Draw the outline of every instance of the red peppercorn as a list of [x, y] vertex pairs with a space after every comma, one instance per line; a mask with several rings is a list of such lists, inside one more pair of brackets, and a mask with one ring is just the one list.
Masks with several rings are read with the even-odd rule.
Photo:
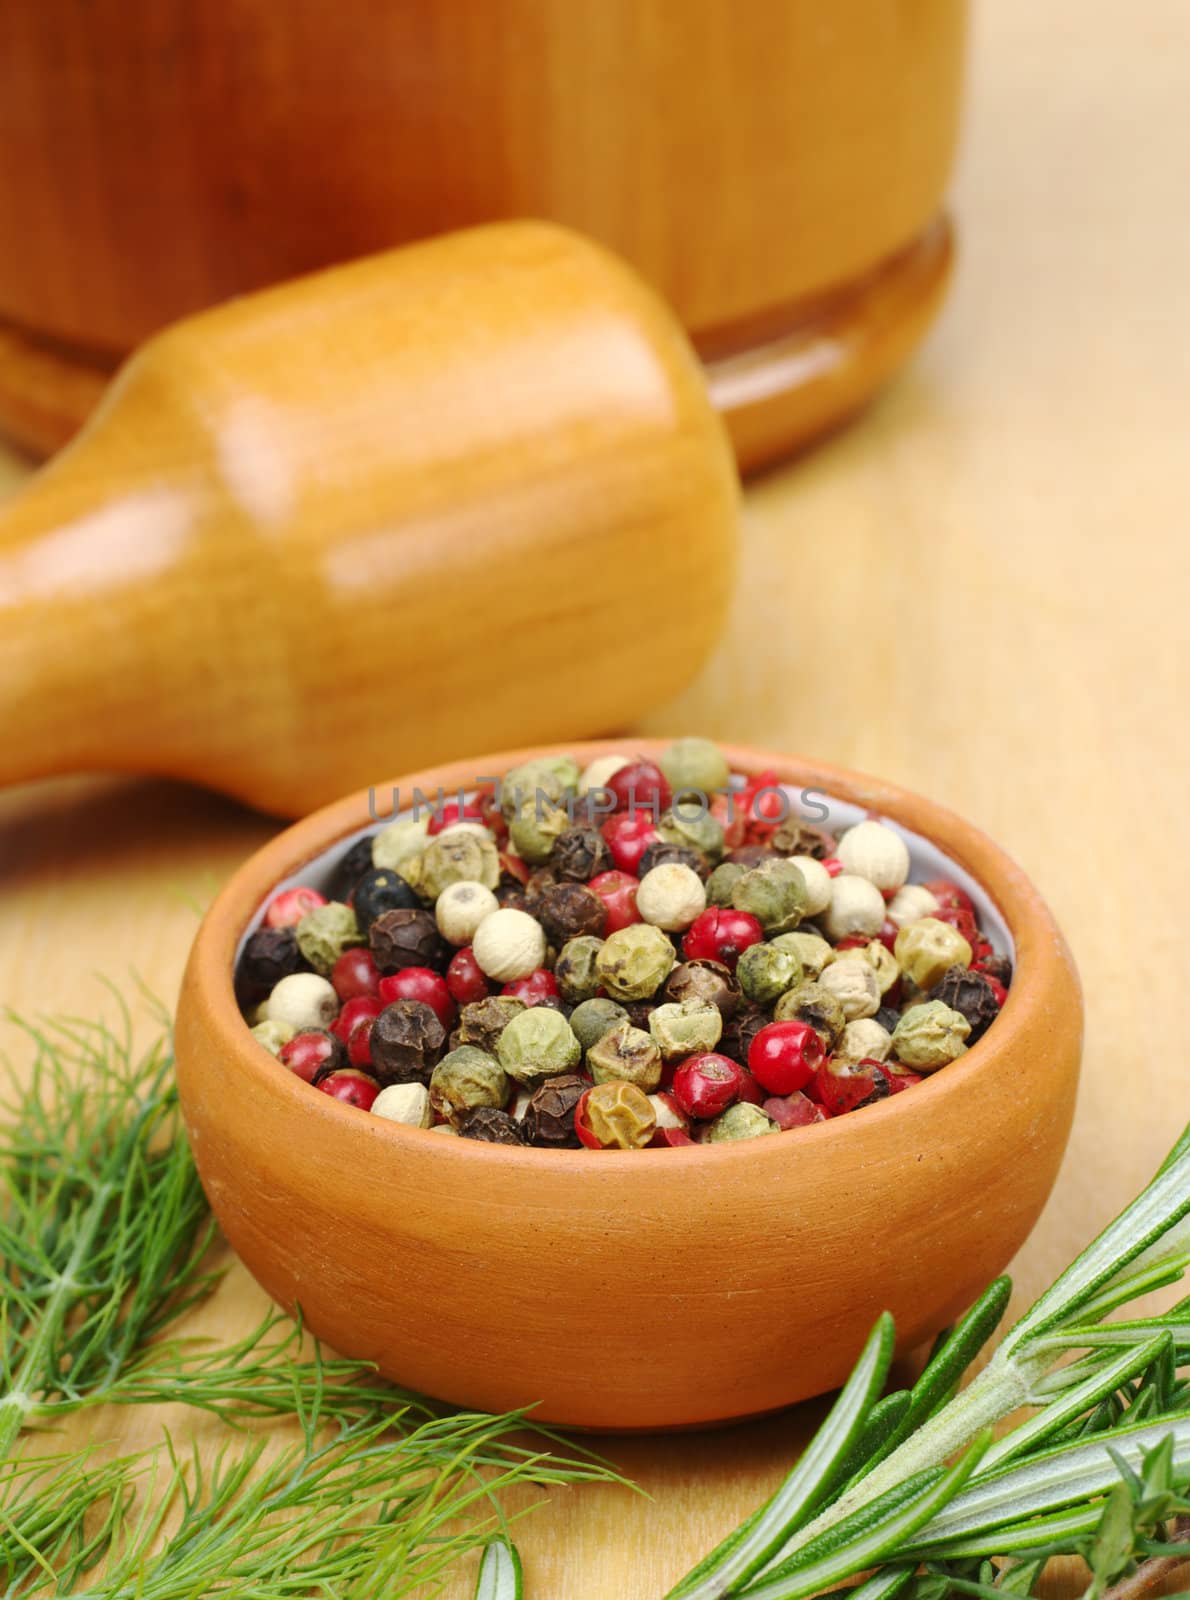
[[767, 1098], [763, 1103], [763, 1109], [777, 1124], [782, 1131], [794, 1129], [830, 1119], [830, 1113], [802, 1092], [798, 1090], [789, 1096]]
[[328, 903], [325, 897], [316, 890], [308, 887], [300, 886], [282, 892], [275, 896], [265, 912], [264, 921], [266, 926], [276, 928], [296, 926], [307, 913]]
[[936, 878], [925, 883], [924, 887], [933, 894], [941, 908], [958, 909], [964, 910], [974, 915], [974, 906], [969, 894], [953, 881], [945, 878]]
[[688, 1132], [678, 1128], [657, 1129], [650, 1143], [650, 1147], [677, 1147], [694, 1145], [695, 1141]]
[[690, 1056], [676, 1070], [671, 1091], [680, 1108], [691, 1117], [704, 1120], [715, 1117], [736, 1101], [743, 1082], [743, 1069], [728, 1057], [713, 1052]]
[[669, 783], [657, 765], [647, 759], [640, 759], [621, 768], [612, 775], [605, 786], [615, 803], [615, 812], [648, 816], [655, 822], [671, 803], [672, 795]]
[[973, 946], [979, 939], [979, 930], [973, 913], [964, 907], [943, 905], [931, 915], [936, 920], [952, 926]]
[[878, 1063], [864, 1062], [863, 1065], [871, 1067], [888, 1082], [890, 1096], [899, 1093], [924, 1081], [924, 1075], [916, 1073], [898, 1063], [892, 1062]]
[[435, 836], [453, 824], [462, 821], [480, 822], [486, 825], [486, 820], [481, 803], [477, 797], [461, 804], [457, 798], [444, 801], [441, 807], [433, 810], [427, 825], [427, 836]]
[[826, 1057], [821, 1039], [813, 1026], [796, 1019], [771, 1023], [756, 1034], [749, 1049], [748, 1066], [761, 1085], [773, 1095], [787, 1095], [802, 1089], [810, 1082]]
[[306, 1083], [312, 1083], [317, 1072], [330, 1061], [344, 1061], [343, 1043], [329, 1032], [309, 1030], [295, 1035], [280, 1050], [279, 1059], [296, 1076]]
[[887, 1098], [892, 1091], [888, 1075], [881, 1070], [881, 1064], [873, 1060], [866, 1059], [857, 1063], [828, 1060], [819, 1067], [812, 1080], [809, 1093], [834, 1116], [842, 1115], [872, 1100]]
[[358, 946], [347, 949], [337, 960], [331, 974], [331, 982], [341, 1001], [345, 1002], [354, 998], [377, 995], [380, 975], [369, 950], [365, 947]]
[[380, 1085], [372, 1076], [353, 1068], [346, 1068], [332, 1073], [321, 1080], [317, 1087], [322, 1092], [344, 1103], [366, 1111], [370, 1109], [380, 1090]]
[[489, 997], [492, 987], [476, 961], [472, 948], [468, 946], [459, 949], [449, 963], [446, 974], [446, 984], [451, 996], [460, 1007]]
[[895, 953], [895, 944], [899, 929], [897, 924], [886, 918], [882, 925], [877, 937], [891, 953]]
[[347, 1001], [343, 1006], [334, 1022], [330, 1024], [330, 1030], [346, 1044], [350, 1041], [351, 1034], [356, 1026], [365, 1019], [374, 1019], [383, 1008], [382, 999], [372, 996], [360, 996]]
[[982, 970], [983, 964], [994, 956], [993, 948], [989, 941], [980, 936], [972, 946], [973, 954], [971, 964], [972, 970]]
[[757, 1080], [752, 1072], [746, 1068], [741, 1068], [741, 1083], [738, 1098], [740, 1102], [762, 1105], [765, 1098], [765, 1091]]
[[839, 876], [843, 871], [843, 863], [836, 857], [831, 856], [824, 858], [821, 864], [827, 872], [829, 876], [833, 878]]
[[624, 871], [614, 869], [597, 875], [589, 881], [588, 887], [602, 899], [607, 909], [605, 936], [641, 921], [637, 906], [637, 895], [640, 885], [635, 877]]
[[371, 1039], [372, 1031], [377, 1019], [373, 1017], [364, 1017], [352, 1029], [347, 1045], [347, 1054], [351, 1066], [361, 1069], [371, 1069], [373, 1065]]
[[719, 795], [710, 804], [710, 815], [723, 827], [725, 848], [729, 851], [740, 847], [744, 842], [746, 830], [746, 819], [738, 804], [737, 796], [730, 797]]
[[789, 808], [782, 791], [779, 775], [770, 768], [751, 778], [736, 801], [737, 807], [744, 810], [747, 843], [765, 844], [787, 817]]
[[523, 885], [528, 883], [530, 869], [527, 863], [519, 856], [509, 851], [501, 851], [498, 858], [501, 878], [510, 878]]
[[508, 835], [508, 824], [496, 799], [494, 788], [490, 786], [485, 786], [476, 793], [476, 800], [479, 806], [481, 819], [499, 843], [505, 841]]
[[1001, 982], [990, 974], [984, 972], [983, 976], [991, 989], [998, 1006], [1002, 1008], [1007, 998], [1008, 991]]
[[558, 985], [553, 973], [547, 969], [539, 968], [524, 977], [511, 981], [502, 988], [501, 994], [522, 1000], [527, 1007], [534, 1007], [546, 999], [558, 997], [559, 992]]
[[646, 851], [659, 837], [650, 812], [621, 813], [606, 820], [601, 830], [617, 868], [623, 872], [635, 874]]
[[730, 908], [711, 907], [700, 914], [691, 925], [683, 940], [682, 951], [687, 960], [708, 959], [717, 961], [734, 971], [739, 957], [745, 949], [763, 940], [763, 929], [758, 919], [753, 915]]
[[590, 1092], [589, 1088], [583, 1092], [575, 1106], [574, 1127], [581, 1144], [588, 1149], [600, 1150], [604, 1147], [589, 1126], [586, 1113]]
[[379, 986], [380, 1000], [387, 1005], [399, 1000], [416, 1000], [430, 1006], [444, 1029], [448, 1030], [452, 1027], [456, 1013], [455, 1003], [444, 977], [430, 968], [422, 967], [408, 967], [381, 979]]
[[664, 1142], [659, 1136], [663, 1133], [679, 1130], [688, 1134], [690, 1129], [690, 1119], [673, 1094], [668, 1092], [659, 1092], [650, 1096], [657, 1116], [658, 1128], [651, 1143], [657, 1144]]

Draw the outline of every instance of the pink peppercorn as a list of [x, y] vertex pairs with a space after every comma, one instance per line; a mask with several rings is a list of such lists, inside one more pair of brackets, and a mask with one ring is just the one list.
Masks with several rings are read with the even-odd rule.
[[265, 912], [264, 925], [275, 928], [295, 927], [307, 913], [328, 903], [325, 897], [312, 888], [301, 886], [281, 892], [275, 896]]
[[606, 820], [601, 830], [617, 868], [626, 873], [636, 873], [647, 849], [659, 836], [650, 813], [621, 813]]
[[671, 1091], [680, 1108], [690, 1117], [706, 1120], [718, 1115], [737, 1100], [743, 1081], [743, 1069], [730, 1058], [713, 1051], [688, 1057], [675, 1072]]
[[501, 991], [502, 995], [522, 1000], [530, 1008], [539, 1004], [544, 1000], [557, 997], [559, 993], [558, 985], [554, 974], [547, 969], [539, 968], [525, 976], [505, 984]]
[[791, 1019], [772, 1023], [763, 1028], [755, 1035], [749, 1048], [748, 1065], [753, 1075], [770, 1094], [786, 1095], [805, 1088], [825, 1061], [821, 1038], [814, 1028], [801, 1020]]
[[698, 916], [687, 931], [682, 944], [683, 956], [688, 960], [707, 959], [717, 961], [733, 970], [744, 950], [764, 939], [763, 929], [758, 919], [749, 913], [729, 908], [710, 907]]
[[449, 963], [446, 974], [446, 984], [451, 996], [460, 1007], [489, 997], [492, 987], [479, 966], [470, 945], [458, 950]]
[[361, 945], [345, 950], [335, 963], [330, 980], [341, 1001], [345, 1002], [355, 998], [378, 995], [380, 975], [369, 950]]
[[604, 931], [605, 936], [641, 921], [637, 906], [637, 895], [640, 885], [639, 880], [623, 870], [613, 869], [598, 875], [590, 880], [588, 886], [604, 903], [607, 909], [607, 920]]
[[380, 1000], [387, 1005], [399, 1000], [413, 1000], [423, 1002], [433, 1010], [443, 1028], [449, 1030], [453, 1024], [456, 1013], [456, 1006], [445, 978], [431, 969], [423, 967], [408, 967], [381, 979], [379, 986]]
[[331, 1073], [321, 1080], [317, 1086], [320, 1091], [344, 1103], [366, 1111], [370, 1109], [380, 1090], [380, 1086], [376, 1079], [365, 1073], [353, 1068], [346, 1068]]

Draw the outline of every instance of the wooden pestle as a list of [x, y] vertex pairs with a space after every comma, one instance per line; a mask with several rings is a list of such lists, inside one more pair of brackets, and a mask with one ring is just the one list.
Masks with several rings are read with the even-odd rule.
[[695, 360], [674, 318], [628, 268], [600, 248], [553, 225], [510, 223], [468, 231], [380, 255], [225, 304], [157, 334], [122, 368], [86, 431], [0, 510], [0, 783], [78, 770], [142, 770], [196, 780], [268, 810], [293, 815], [359, 786], [468, 752], [608, 731], [671, 695], [703, 664], [721, 626], [734, 572], [737, 491], [733, 461]]

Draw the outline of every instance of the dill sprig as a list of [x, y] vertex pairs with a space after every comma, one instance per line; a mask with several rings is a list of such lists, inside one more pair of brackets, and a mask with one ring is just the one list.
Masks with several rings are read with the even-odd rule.
[[[180, 1600], [207, 1593], [243, 1600], [313, 1594], [360, 1597], [429, 1593], [453, 1563], [509, 1532], [503, 1492], [596, 1479], [622, 1481], [602, 1460], [519, 1412], [498, 1416], [453, 1412], [386, 1383], [366, 1364], [326, 1357], [284, 1314], [273, 1310], [252, 1332], [229, 1344], [185, 1337], [176, 1324], [219, 1282], [214, 1228], [180, 1123], [167, 1037], [135, 1056], [130, 1012], [119, 996], [119, 1028], [79, 1019], [19, 1024], [33, 1048], [24, 1079], [11, 1072], [0, 1150], [0, 1596], [76, 1594], [100, 1600]], [[212, 1414], [233, 1428], [209, 1457], [164, 1432], [158, 1447], [111, 1460], [98, 1448], [25, 1458], [18, 1449], [24, 1436], [89, 1406], [170, 1403]], [[300, 1441], [282, 1446], [252, 1428], [259, 1419], [296, 1419]]]

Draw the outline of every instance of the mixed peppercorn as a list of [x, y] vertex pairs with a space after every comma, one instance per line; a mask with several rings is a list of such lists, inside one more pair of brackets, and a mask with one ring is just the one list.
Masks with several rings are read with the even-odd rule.
[[256, 1038], [305, 1083], [374, 1115], [463, 1138], [521, 1146], [628, 1150], [752, 1138], [818, 1123], [904, 1091], [964, 1053], [989, 1027], [1005, 999], [1012, 968], [982, 933], [970, 895], [948, 878], [910, 884], [910, 852], [897, 830], [870, 818], [835, 836], [791, 813], [774, 773], [732, 784], [725, 757], [709, 740], [682, 739], [658, 761], [604, 756], [582, 772], [571, 757], [542, 757], [508, 773], [499, 786], [440, 802], [352, 844], [331, 873], [332, 900], [308, 886], [278, 892], [240, 954], [236, 992]]

